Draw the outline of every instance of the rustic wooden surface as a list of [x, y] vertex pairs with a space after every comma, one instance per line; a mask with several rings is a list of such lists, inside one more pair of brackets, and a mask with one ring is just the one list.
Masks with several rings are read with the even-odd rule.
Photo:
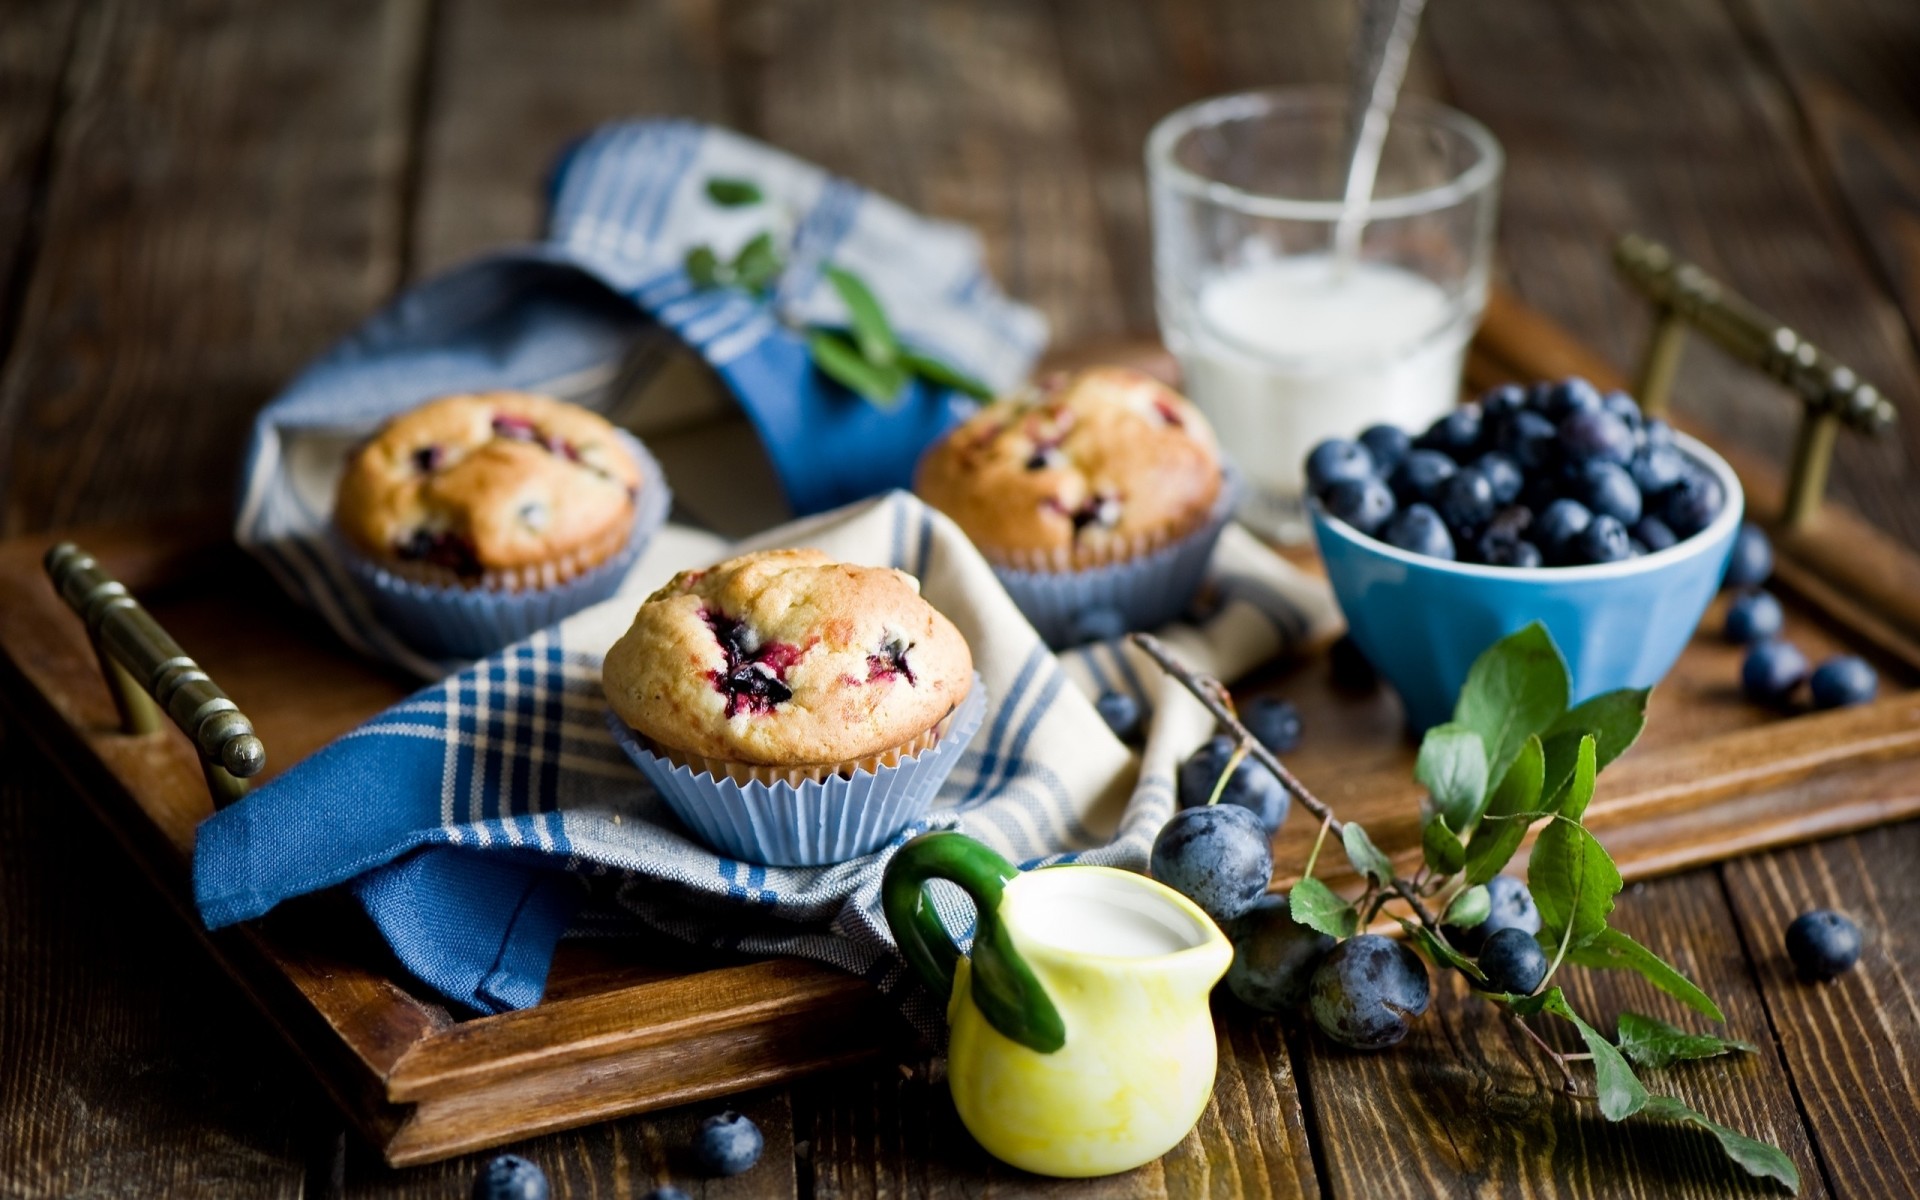
[[[10, 1], [0, 27], [0, 533], [221, 505], [249, 416], [280, 380], [402, 281], [534, 227], [540, 166], [560, 140], [600, 118], [663, 111], [723, 120], [984, 233], [1002, 282], [1046, 309], [1061, 340], [1142, 332], [1152, 324], [1139, 145], [1152, 119], [1179, 102], [1238, 86], [1337, 78], [1349, 3], [1266, 0], [921, 0], [588, 0], [572, 4], [390, 0], [267, 6], [206, 0]], [[1907, 545], [1920, 544], [1920, 287], [1913, 229], [1920, 184], [1920, 96], [1911, 85], [1920, 14], [1907, 0], [1619, 0], [1577, 5], [1453, 0], [1431, 6], [1413, 80], [1486, 120], [1510, 151], [1500, 239], [1502, 280], [1618, 363], [1631, 360], [1646, 319], [1607, 266], [1611, 237], [1631, 227], [1668, 241], [1878, 382], [1903, 410], [1902, 433], [1883, 444], [1843, 443], [1836, 492]], [[460, 1195], [473, 1162], [391, 1173], [342, 1136], [325, 1101], [62, 785], [11, 736], [0, 743], [0, 1195]], [[1570, 1101], [1469, 1000], [1448, 994], [1406, 1051], [1364, 1059], [1254, 1025], [1229, 1030], [1266, 1069], [1224, 1077], [1213, 1114], [1161, 1164], [1102, 1184], [1046, 1185], [986, 1163], [959, 1130], [935, 1078], [871, 1067], [748, 1101], [771, 1142], [763, 1167], [708, 1194], [1663, 1195], [1755, 1190], [1689, 1135], [1624, 1138]], [[1916, 1194], [1920, 952], [1909, 926], [1920, 826], [1910, 824], [1642, 884], [1624, 902], [1632, 929], [1705, 980], [1761, 1053], [1672, 1072], [1666, 1083], [1703, 1110], [1774, 1137], [1797, 1161], [1811, 1195]], [[690, 1180], [682, 1155], [695, 1110], [546, 1137], [528, 1145], [566, 1196], [638, 1194], [664, 1179]], [[1696, 347], [1680, 377], [1687, 408], [1731, 443], [1783, 455], [1793, 419], [1782, 397]], [[1789, 914], [1824, 902], [1855, 912], [1873, 933], [1864, 968], [1836, 987], [1808, 988], [1784, 968], [1778, 936]], [[1601, 1012], [1660, 1005], [1628, 981], [1602, 978], [1586, 998]]]

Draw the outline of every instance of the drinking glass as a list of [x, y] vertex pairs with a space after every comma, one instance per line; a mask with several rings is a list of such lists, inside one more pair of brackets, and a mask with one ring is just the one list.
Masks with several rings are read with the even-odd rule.
[[1466, 346], [1484, 311], [1503, 152], [1482, 124], [1437, 102], [1402, 96], [1394, 113], [1355, 254], [1345, 259], [1334, 252], [1348, 167], [1350, 105], [1334, 90], [1294, 88], [1239, 93], [1200, 102], [1172, 113], [1154, 128], [1145, 147], [1152, 207], [1157, 312], [1163, 337], [1181, 364], [1188, 394], [1208, 416], [1248, 484], [1240, 515], [1257, 530], [1285, 541], [1305, 538], [1303, 458], [1318, 441], [1386, 422], [1417, 433], [1457, 402]]

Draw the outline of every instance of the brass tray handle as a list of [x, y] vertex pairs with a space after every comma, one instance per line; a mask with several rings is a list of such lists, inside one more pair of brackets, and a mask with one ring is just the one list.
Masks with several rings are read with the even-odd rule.
[[138, 602], [87, 553], [69, 541], [52, 546], [43, 562], [62, 600], [82, 618], [127, 734], [150, 734], [160, 730], [163, 710], [196, 746], [215, 808], [225, 807], [246, 794], [249, 779], [265, 769], [265, 747], [237, 706]]
[[1856, 373], [1664, 246], [1641, 235], [1628, 234], [1616, 244], [1614, 259], [1624, 277], [1654, 303], [1655, 327], [1637, 377], [1635, 391], [1645, 412], [1657, 415], [1668, 410], [1673, 382], [1689, 328], [1696, 329], [1737, 359], [1754, 366], [1800, 395], [1804, 409], [1788, 480], [1783, 525], [1800, 526], [1817, 511], [1824, 492], [1836, 438], [1842, 426], [1872, 438], [1894, 425], [1896, 410], [1875, 387], [1859, 379]]

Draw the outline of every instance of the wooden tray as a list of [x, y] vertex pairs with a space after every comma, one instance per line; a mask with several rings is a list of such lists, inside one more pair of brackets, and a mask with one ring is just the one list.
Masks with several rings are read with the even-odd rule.
[[[206, 937], [210, 950], [255, 998], [362, 1132], [394, 1166], [425, 1162], [541, 1132], [746, 1089], [906, 1048], [905, 1031], [891, 1007], [863, 982], [802, 960], [727, 960], [654, 938], [562, 944], [545, 1002], [524, 1012], [460, 1020], [405, 976], [356, 907], [337, 895], [292, 902], [262, 921]], [[1810, 526], [1781, 541], [1776, 587], [1789, 609], [1789, 634], [1814, 660], [1844, 648], [1869, 656], [1882, 670], [1883, 696], [1865, 709], [1784, 719], [1744, 703], [1736, 690], [1738, 651], [1702, 633], [1655, 697], [1648, 737], [1608, 773], [1589, 817], [1631, 880], [1736, 854], [1920, 814], [1920, 558], [1832, 506]], [[211, 809], [196, 753], [177, 732], [124, 735], [82, 625], [49, 587], [39, 560], [54, 540], [75, 539], [126, 584], [253, 720], [270, 753], [270, 771], [285, 768], [410, 690], [407, 681], [351, 656], [233, 548], [202, 544], [163, 528], [74, 530], [0, 543], [0, 696], [195, 930], [188, 868], [194, 827]], [[1383, 689], [1356, 695], [1334, 689], [1322, 654], [1250, 680], [1245, 692], [1277, 691], [1302, 705], [1308, 737], [1290, 764], [1345, 816], [1362, 821], [1389, 853], [1418, 857], [1416, 807], [1397, 702]], [[1497, 297], [1470, 357], [1469, 384], [1580, 373], [1611, 385], [1618, 375], [1536, 315]], [[1780, 481], [1768, 468], [1730, 452], [1756, 514], [1779, 511]], [[1159, 348], [1137, 343], [1085, 348], [1064, 360], [1125, 360], [1167, 370]], [[1296, 820], [1279, 837], [1279, 861], [1300, 863], [1313, 830]]]

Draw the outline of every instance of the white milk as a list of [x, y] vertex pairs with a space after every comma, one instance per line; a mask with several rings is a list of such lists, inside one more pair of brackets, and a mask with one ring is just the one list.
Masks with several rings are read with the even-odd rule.
[[[1202, 935], [1185, 914], [1138, 888], [1114, 887], [1109, 881], [1096, 878], [1069, 881], [1076, 886], [1051, 887], [1023, 897], [1015, 921], [1023, 936], [1068, 951], [1101, 956], [1147, 958], [1171, 954], [1198, 945]], [[1057, 869], [1072, 873], [1072, 867]]]
[[1175, 340], [1189, 394], [1213, 423], [1222, 444], [1253, 485], [1246, 514], [1268, 529], [1298, 520], [1297, 503], [1304, 484], [1302, 460], [1314, 444], [1330, 436], [1352, 436], [1371, 424], [1386, 422], [1417, 432], [1452, 407], [1457, 398], [1472, 310], [1425, 278], [1391, 265], [1362, 261], [1336, 279], [1330, 257], [1319, 255], [1268, 260], [1217, 275], [1204, 283]]

